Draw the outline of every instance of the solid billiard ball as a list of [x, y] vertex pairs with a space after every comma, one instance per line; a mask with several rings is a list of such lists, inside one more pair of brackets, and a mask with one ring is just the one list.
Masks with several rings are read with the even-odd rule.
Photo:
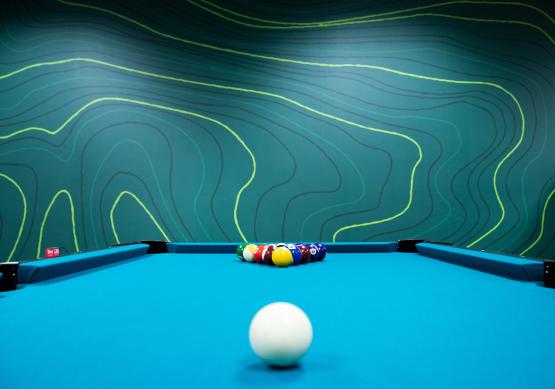
[[288, 248], [292, 255], [293, 259], [293, 263], [294, 265], [298, 265], [300, 262], [302, 258], [302, 254], [301, 252], [296, 245], [290, 244], [292, 245], [288, 245]]
[[239, 258], [241, 261], [245, 261], [244, 257], [243, 256], [243, 252], [245, 248], [247, 245], [247, 243], [243, 243], [237, 246], [236, 253]]
[[263, 257], [263, 253], [265, 249], [266, 246], [264, 245], [258, 245], [256, 250], [253, 255], [254, 260], [255, 262], [260, 264], [264, 264]]
[[289, 246], [285, 243], [278, 243], [277, 242], [276, 247], [286, 247]]
[[264, 251], [263, 254], [262, 253], [264, 263], [271, 266], [274, 266], [274, 264], [272, 260], [272, 254], [275, 249], [276, 249], [276, 245], [272, 244], [266, 246]]
[[310, 261], [310, 251], [308, 246], [304, 244], [297, 244], [297, 246], [301, 253], [301, 258], [300, 262], [301, 264], [306, 263]]
[[286, 247], [277, 247], [272, 253], [272, 260], [274, 264], [275, 265], [279, 267], [286, 267], [292, 264], [293, 262], [293, 257], [291, 251]]
[[254, 244], [249, 244], [244, 248], [243, 253], [243, 257], [245, 261], [250, 262], [254, 262], [254, 254], [258, 248], [258, 246]]
[[305, 312], [298, 307], [290, 303], [284, 302], [276, 302], [265, 306], [256, 313], [251, 322], [249, 330], [249, 338], [250, 344], [254, 352], [265, 362], [269, 365], [274, 366], [286, 367], [297, 364], [310, 347], [313, 337], [313, 331], [311, 322]]

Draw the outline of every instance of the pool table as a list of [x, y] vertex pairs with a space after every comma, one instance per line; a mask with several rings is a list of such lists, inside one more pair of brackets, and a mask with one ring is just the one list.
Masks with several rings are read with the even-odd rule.
[[[285, 268], [242, 262], [234, 255], [235, 244], [199, 244], [150, 242], [125, 245], [51, 259], [20, 263], [17, 269], [17, 289], [0, 293], [0, 385], [1, 389], [208, 388], [284, 387], [305, 388], [555, 388], [555, 290], [544, 286], [543, 262], [429, 243], [403, 245], [396, 242], [328, 244], [328, 255], [323, 261]], [[311, 319], [314, 330], [314, 343], [299, 365], [288, 369], [273, 369], [258, 360], [248, 345], [248, 323], [260, 307], [275, 301], [288, 301], [301, 307]]]

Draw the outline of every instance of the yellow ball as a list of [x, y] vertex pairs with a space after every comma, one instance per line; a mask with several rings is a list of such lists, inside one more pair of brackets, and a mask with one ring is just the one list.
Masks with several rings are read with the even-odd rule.
[[244, 248], [243, 253], [243, 258], [248, 262], [254, 262], [254, 254], [258, 248], [258, 246], [254, 244], [249, 244]]
[[292, 264], [293, 262], [293, 258], [292, 254], [288, 248], [284, 247], [277, 247], [272, 253], [272, 261], [276, 266], [281, 267], [286, 267]]

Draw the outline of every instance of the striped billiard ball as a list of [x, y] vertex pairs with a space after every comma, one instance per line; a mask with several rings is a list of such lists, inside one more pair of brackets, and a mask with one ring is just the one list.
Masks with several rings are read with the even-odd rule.
[[254, 262], [254, 253], [257, 251], [258, 247], [257, 245], [253, 244], [249, 244], [244, 248], [243, 253], [243, 257], [246, 262]]
[[247, 245], [247, 243], [243, 243], [239, 245], [238, 246], [236, 250], [236, 254], [241, 261], [245, 261], [244, 257], [243, 256], [243, 252], [245, 248]]
[[255, 262], [260, 264], [264, 264], [263, 257], [263, 253], [266, 247], [265, 245], [258, 245], [256, 250], [253, 255], [254, 260]]
[[315, 244], [319, 251], [318, 261], [322, 261], [325, 257], [327, 252], [327, 250], [326, 246], [321, 243], [317, 243]]
[[310, 262], [314, 262], [318, 261], [319, 253], [318, 247], [314, 244], [309, 244], [308, 247], [309, 247], [310, 255]]
[[264, 251], [262, 255], [264, 263], [271, 266], [274, 266], [274, 264], [272, 260], [272, 255], [273, 251], [278, 247], [274, 244], [270, 244], [266, 246]]

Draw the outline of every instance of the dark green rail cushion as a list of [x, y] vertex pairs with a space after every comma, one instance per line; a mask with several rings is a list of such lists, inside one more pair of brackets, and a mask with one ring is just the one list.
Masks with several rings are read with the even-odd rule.
[[443, 261], [501, 276], [516, 280], [539, 281], [543, 281], [543, 263], [540, 261], [511, 256], [466, 249], [434, 244], [422, 243], [417, 245], [418, 252], [426, 256]]
[[391, 242], [347, 242], [325, 243], [329, 253], [366, 253], [389, 252], [393, 252], [397, 251], [398, 243], [396, 242]]
[[168, 253], [214, 253], [212, 254], [225, 253], [229, 254], [231, 253], [235, 253], [237, 246], [241, 243], [211, 243], [206, 242], [202, 243], [167, 243]]
[[134, 244], [87, 252], [65, 256], [52, 259], [42, 260], [25, 263], [20, 264], [18, 274], [18, 282], [24, 284], [39, 282], [106, 265], [126, 260], [146, 254], [148, 250], [149, 246], [145, 244]]
[[[397, 250], [397, 242], [342, 242], [338, 243], [324, 242], [323, 243], [330, 253], [361, 253], [384, 252], [393, 252]], [[235, 253], [237, 246], [241, 243], [237, 242], [235, 243], [168, 243], [168, 252], [173, 253]]]

